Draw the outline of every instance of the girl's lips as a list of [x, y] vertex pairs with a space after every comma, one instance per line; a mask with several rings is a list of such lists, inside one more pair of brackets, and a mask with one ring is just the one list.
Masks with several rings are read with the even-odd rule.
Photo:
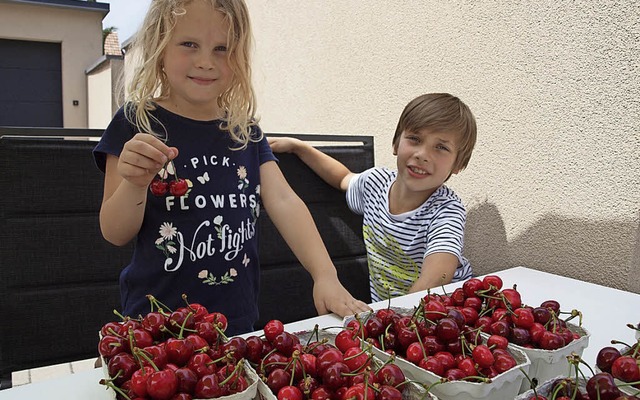
[[202, 85], [207, 85], [212, 83], [215, 82], [215, 79], [202, 78], [196, 77], [190, 77], [191, 80], [196, 83]]

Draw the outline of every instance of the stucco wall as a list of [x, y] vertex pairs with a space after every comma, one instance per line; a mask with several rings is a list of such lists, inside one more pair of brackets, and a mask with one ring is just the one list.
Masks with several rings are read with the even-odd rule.
[[449, 92], [459, 96], [473, 109], [479, 125], [479, 139], [468, 169], [448, 181], [467, 205], [468, 216], [465, 252], [479, 274], [521, 265], [640, 293], [640, 104], [639, 53], [640, 41], [640, 1], [551, 1], [531, 2], [423, 1], [249, 0], [256, 43], [254, 72], [263, 130], [270, 132], [366, 134], [376, 136], [376, 164], [396, 168], [390, 144], [399, 113], [409, 100], [425, 92]]
[[[0, 37], [18, 40], [29, 40], [61, 43], [62, 79], [63, 124], [65, 128], [86, 128], [88, 123], [87, 94], [87, 87], [85, 69], [99, 58], [102, 53], [102, 19], [106, 12], [98, 11], [77, 10], [68, 8], [20, 3], [0, 2]], [[73, 100], [78, 100], [78, 106], [73, 106]]]

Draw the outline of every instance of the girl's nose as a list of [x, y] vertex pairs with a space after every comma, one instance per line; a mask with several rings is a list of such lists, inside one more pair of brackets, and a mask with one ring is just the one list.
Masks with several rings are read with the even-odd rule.
[[202, 55], [199, 55], [196, 61], [196, 67], [202, 69], [209, 70], [214, 68], [215, 66], [212, 55], [200, 54]]

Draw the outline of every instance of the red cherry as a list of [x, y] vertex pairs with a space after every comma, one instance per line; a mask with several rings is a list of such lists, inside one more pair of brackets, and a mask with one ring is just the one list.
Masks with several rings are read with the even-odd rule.
[[198, 376], [195, 372], [188, 368], [184, 367], [185, 368], [179, 368], [174, 371], [177, 379], [178, 379], [178, 386], [177, 391], [187, 393], [193, 393], [195, 389], [198, 380]]
[[335, 344], [338, 349], [344, 353], [351, 347], [355, 347], [360, 348], [360, 340], [358, 336], [357, 331], [347, 330], [349, 329], [344, 329], [337, 334], [334, 340]]
[[322, 381], [325, 386], [330, 389], [335, 390], [346, 385], [348, 381], [349, 367], [343, 362], [337, 362], [327, 367], [322, 374]]
[[[378, 400], [402, 400], [403, 397], [401, 391], [396, 388], [392, 386], [387, 385], [383, 385], [380, 389], [379, 393], [377, 397], [374, 397]], [[368, 399], [372, 399], [369, 396]]]
[[368, 337], [377, 338], [384, 333], [385, 327], [381, 319], [375, 316], [371, 316], [364, 324], [365, 329], [368, 333]]
[[617, 348], [610, 346], [602, 348], [598, 353], [596, 360], [596, 366], [604, 372], [611, 372], [611, 367], [613, 363], [617, 358], [621, 357], [621, 353]]
[[477, 345], [472, 351], [472, 357], [475, 362], [482, 368], [489, 368], [494, 364], [495, 360], [494, 356], [490, 349], [485, 345]]
[[281, 368], [277, 368], [272, 370], [267, 377], [266, 383], [273, 393], [277, 393], [283, 387], [289, 385], [290, 381], [291, 381], [291, 377], [290, 373]]
[[503, 283], [502, 279], [499, 276], [495, 275], [486, 275], [482, 280], [483, 284], [483, 288], [490, 294], [492, 294], [502, 289]]
[[182, 196], [187, 193], [188, 189], [189, 189], [187, 181], [184, 179], [180, 178], [173, 181], [169, 184], [169, 190], [172, 195], [178, 197]]
[[451, 342], [458, 339], [460, 333], [460, 329], [456, 321], [451, 318], [447, 317], [439, 320], [436, 326], [436, 336], [441, 340], [446, 343]]
[[271, 320], [265, 324], [264, 328], [264, 332], [266, 339], [271, 343], [275, 337], [280, 333], [284, 332], [284, 326], [282, 322], [278, 320]]
[[311, 400], [330, 400], [334, 398], [333, 392], [332, 392], [324, 386], [321, 386], [311, 392]]
[[513, 311], [512, 320], [516, 326], [527, 329], [531, 328], [535, 321], [535, 318], [532, 310], [528, 308], [518, 308]]
[[[370, 364], [370, 358], [368, 353], [359, 347], [351, 347], [344, 352], [344, 362], [349, 368], [350, 372], [359, 372], [364, 370], [364, 368]], [[309, 373], [309, 371], [305, 369], [306, 372]]]
[[99, 342], [98, 347], [99, 354], [105, 358], [108, 359], [119, 353], [125, 351], [124, 340], [123, 338], [116, 336], [108, 335], [102, 337]]
[[549, 310], [554, 312], [557, 316], [559, 314], [560, 310], [560, 303], [554, 300], [548, 300], [541, 303], [540, 307], [549, 309]]
[[476, 365], [472, 358], [471, 358], [467, 356], [463, 358], [457, 362], [457, 368], [463, 371], [466, 376], [478, 376], [478, 372], [476, 368]]
[[431, 321], [437, 321], [445, 317], [447, 312], [445, 305], [440, 301], [435, 299], [427, 301], [424, 305], [424, 314], [425, 318]]
[[142, 319], [141, 323], [144, 329], [148, 331], [155, 340], [159, 340], [162, 336], [162, 328], [164, 328], [166, 324], [167, 319], [162, 313], [156, 312], [151, 312], [146, 315]]
[[555, 350], [565, 346], [564, 340], [561, 335], [549, 331], [545, 331], [541, 336], [539, 344], [540, 348], [546, 350]]
[[622, 394], [615, 383], [612, 375], [605, 372], [594, 374], [587, 382], [586, 388], [590, 399], [611, 400], [615, 399]]
[[246, 338], [246, 343], [247, 347], [246, 354], [247, 359], [255, 364], [259, 363], [264, 353], [263, 354], [264, 347], [262, 339], [257, 336], [250, 336]]
[[621, 356], [616, 359], [613, 363], [611, 367], [611, 375], [616, 378], [626, 382], [633, 382], [640, 381], [640, 369], [638, 365], [638, 361], [634, 357], [630, 356]]
[[228, 321], [225, 315], [219, 312], [213, 312], [204, 316], [203, 319], [205, 321], [210, 322], [219, 329], [221, 330], [219, 331], [225, 332], [228, 326]]
[[386, 364], [380, 368], [376, 374], [379, 383], [383, 385], [397, 386], [407, 380], [402, 370], [395, 364]]
[[[416, 365], [420, 364], [419, 363], [425, 356], [423, 353], [422, 347], [420, 343], [416, 341], [416, 342], [412, 343], [407, 347], [405, 357], [406, 359]], [[425, 351], [426, 353], [426, 348]]]
[[316, 356], [316, 370], [319, 375], [324, 375], [325, 370], [330, 366], [337, 363], [342, 363], [344, 360], [343, 353], [336, 348], [327, 348]]
[[165, 348], [167, 355], [168, 361], [175, 364], [179, 366], [184, 366], [192, 356], [194, 352], [193, 344], [185, 339], [169, 338], [165, 343]]
[[116, 377], [120, 371], [119, 377], [114, 379], [114, 384], [119, 385], [130, 379], [133, 373], [140, 368], [140, 366], [131, 354], [123, 352], [114, 355], [108, 362], [107, 369], [110, 377]]
[[522, 303], [520, 294], [517, 290], [508, 288], [502, 290], [501, 294], [503, 299], [503, 307], [508, 307], [513, 310], [522, 307]]
[[303, 395], [299, 388], [295, 386], [284, 386], [278, 391], [277, 396], [277, 400], [303, 400]]
[[169, 184], [165, 181], [158, 178], [155, 178], [151, 183], [149, 187], [153, 195], [158, 196], [163, 196], [167, 193], [169, 188]]
[[384, 326], [387, 326], [392, 323], [393, 320], [397, 315], [396, 311], [389, 308], [385, 309], [381, 309], [376, 311], [376, 315], [375, 316], [380, 319]]
[[508, 340], [506, 337], [498, 335], [491, 335], [487, 340], [487, 346], [493, 350], [496, 348], [507, 349], [508, 344]]
[[478, 278], [471, 278], [464, 282], [462, 288], [467, 298], [472, 297], [476, 297], [480, 291], [484, 290], [484, 285], [482, 281]]
[[130, 383], [130, 388], [136, 396], [141, 397], [147, 397], [147, 383], [148, 379], [155, 371], [151, 366], [146, 366], [134, 372], [131, 377]]
[[194, 391], [194, 397], [203, 399], [208, 398], [222, 397], [223, 391], [221, 387], [220, 388], [218, 377], [214, 374], [210, 374], [202, 377], [197, 381]]
[[165, 369], [152, 373], [147, 381], [147, 393], [152, 399], [161, 400], [168, 400], [177, 392], [178, 384], [178, 380], [173, 370]]
[[190, 369], [196, 373], [199, 379], [200, 378], [206, 375], [212, 374], [216, 372], [216, 367], [213, 361], [210, 356], [206, 353], [194, 353], [191, 357], [187, 363], [186, 367]]

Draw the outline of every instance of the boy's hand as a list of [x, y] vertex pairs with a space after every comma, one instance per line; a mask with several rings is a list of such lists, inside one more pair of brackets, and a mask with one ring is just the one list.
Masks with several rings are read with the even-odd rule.
[[278, 153], [295, 153], [296, 149], [304, 143], [298, 139], [287, 137], [268, 137], [267, 140], [270, 145], [273, 152]]
[[137, 186], [144, 187], [149, 185], [161, 168], [170, 160], [174, 159], [178, 154], [177, 148], [168, 146], [157, 138], [150, 134], [142, 133], [137, 133], [132, 139], [125, 143], [118, 160], [118, 172], [124, 179]]
[[314, 282], [313, 292], [315, 305], [319, 315], [326, 314], [332, 311], [342, 317], [356, 314], [361, 312], [370, 311], [371, 309], [367, 304], [354, 298], [342, 285], [337, 278], [334, 280], [323, 280]]

